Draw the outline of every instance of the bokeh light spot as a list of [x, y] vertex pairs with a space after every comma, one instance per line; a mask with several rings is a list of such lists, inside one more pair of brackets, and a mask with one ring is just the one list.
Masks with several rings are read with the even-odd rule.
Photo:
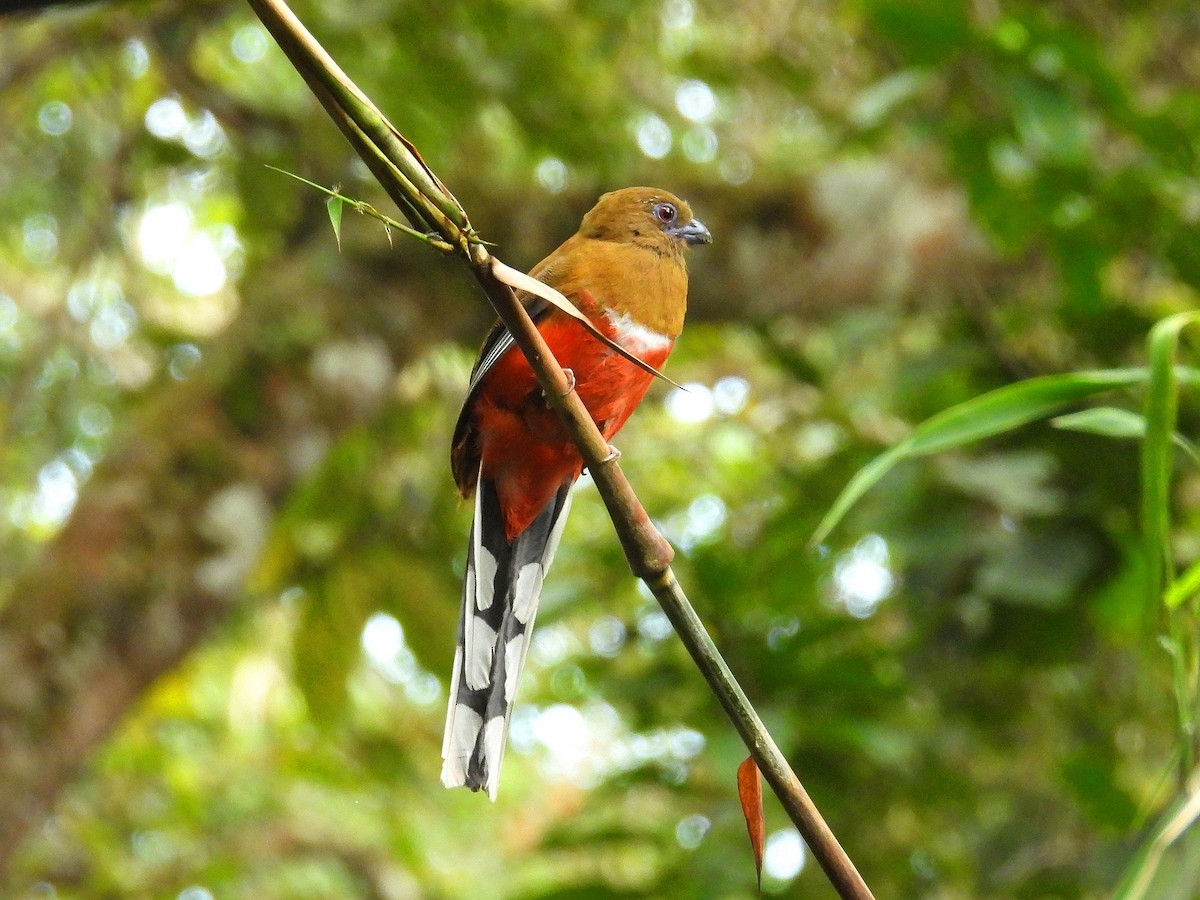
[[675, 92], [675, 104], [681, 115], [694, 122], [702, 124], [710, 122], [716, 114], [717, 108], [717, 100], [713, 91], [705, 82], [697, 80], [687, 80]]
[[626, 637], [625, 623], [613, 616], [604, 616], [595, 622], [589, 630], [589, 644], [595, 653], [604, 657], [615, 657], [624, 645]]
[[748, 155], [740, 152], [731, 155], [720, 162], [719, 170], [721, 175], [729, 184], [738, 185], [746, 183], [753, 173], [753, 166]]
[[172, 272], [173, 280], [177, 289], [186, 294], [199, 297], [214, 293], [224, 286], [227, 279], [226, 268], [212, 241], [207, 235], [196, 233], [187, 241], [175, 262]]
[[561, 160], [554, 157], [549, 157], [536, 164], [535, 175], [539, 183], [544, 189], [553, 194], [561, 193], [567, 185], [568, 171], [566, 166]]
[[393, 616], [380, 612], [372, 615], [364, 626], [361, 639], [362, 646], [368, 657], [374, 662], [381, 664], [390, 664], [400, 652], [404, 645], [404, 638], [402, 626]]
[[47, 265], [54, 261], [58, 254], [59, 245], [57, 220], [52, 215], [43, 213], [30, 216], [23, 222], [23, 253], [30, 262], [39, 265]]
[[164, 140], [170, 140], [180, 138], [187, 126], [187, 116], [181, 104], [175, 97], [165, 97], [157, 100], [150, 105], [145, 113], [144, 122], [147, 129], [154, 136]]
[[136, 79], [142, 77], [149, 68], [149, 54], [145, 45], [141, 40], [131, 39], [124, 44], [121, 53], [122, 64], [129, 77]]
[[566, 704], [555, 704], [541, 711], [532, 724], [533, 737], [545, 748], [552, 758], [555, 768], [561, 771], [570, 771], [579, 767], [587, 757], [591, 736], [590, 726], [578, 708]]
[[747, 380], [738, 376], [725, 376], [718, 380], [713, 388], [713, 398], [716, 409], [721, 413], [727, 415], [733, 415], [741, 411], [748, 399], [750, 386]]
[[702, 423], [712, 417], [715, 409], [715, 403], [712, 391], [705, 385], [698, 383], [684, 384], [683, 389], [677, 388], [671, 391], [666, 397], [665, 404], [668, 414], [678, 422], [690, 424]]
[[763, 867], [764, 873], [771, 878], [781, 881], [789, 881], [798, 876], [803, 869], [806, 861], [806, 849], [800, 835], [794, 829], [785, 829], [772, 833], [767, 839], [764, 852]]
[[143, 215], [138, 228], [137, 237], [140, 254], [148, 269], [159, 274], [168, 274], [192, 231], [192, 213], [186, 205], [179, 203], [167, 203], [149, 207]]
[[658, 116], [653, 114], [646, 114], [639, 119], [635, 127], [635, 134], [638, 146], [645, 156], [654, 159], [661, 159], [669, 153], [673, 142], [671, 131], [666, 122]]
[[711, 127], [699, 126], [688, 130], [683, 137], [681, 146], [685, 156], [690, 161], [697, 164], [706, 164], [711, 162], [716, 158], [719, 147], [719, 142], [716, 134]]
[[711, 821], [703, 815], [696, 814], [685, 817], [677, 824], [675, 833], [677, 841], [682, 848], [690, 850], [698, 847], [711, 827]]
[[662, 7], [661, 20], [665, 28], [669, 30], [682, 30], [691, 28], [694, 23], [695, 13], [695, 8], [692, 0], [667, 0]]
[[263, 27], [257, 24], [250, 24], [239, 29], [234, 35], [231, 41], [231, 50], [233, 54], [240, 62], [249, 64], [256, 63], [264, 57], [269, 45], [268, 38]]
[[39, 128], [46, 134], [57, 137], [65, 134], [72, 128], [73, 116], [71, 108], [65, 103], [61, 101], [51, 101], [42, 105], [38, 112], [38, 120]]
[[54, 460], [42, 467], [38, 475], [37, 490], [32, 502], [31, 517], [35, 524], [45, 527], [56, 527], [64, 522], [73, 510], [78, 494], [78, 484], [75, 474], [64, 460]]
[[168, 374], [176, 380], [185, 380], [200, 362], [202, 355], [200, 350], [196, 345], [189, 343], [183, 343], [171, 347], [167, 352], [167, 366]]
[[888, 567], [889, 553], [886, 542], [878, 535], [868, 535], [838, 561], [835, 567], [834, 580], [840, 601], [851, 615], [857, 618], [866, 618], [874, 613], [880, 602], [890, 595], [896, 580]]

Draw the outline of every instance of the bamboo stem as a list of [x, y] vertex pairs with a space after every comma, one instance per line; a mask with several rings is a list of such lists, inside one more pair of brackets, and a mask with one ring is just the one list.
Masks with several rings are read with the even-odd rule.
[[[368, 156], [382, 155], [398, 170], [411, 188], [405, 202], [417, 209], [426, 227], [437, 231], [450, 243], [460, 243], [469, 229], [465, 212], [378, 109], [348, 77], [282, 0], [249, 0], [250, 5], [297, 70], [343, 130], [341, 119], [348, 115], [374, 147], [368, 155], [355, 145], [369, 167], [373, 162]], [[384, 187], [393, 193], [385, 181]]]
[[529, 362], [550, 404], [557, 410], [587, 466], [607, 508], [633, 574], [648, 584], [756, 763], [843, 900], [871, 900], [872, 894], [813, 803], [724, 661], [669, 567], [675, 553], [668, 542], [658, 533], [572, 385], [513, 291], [493, 275], [491, 254], [476, 241], [466, 213], [404, 139], [338, 67], [281, 0], [247, 0], [384, 188], [418, 228], [429, 227], [458, 249], [492, 305]]

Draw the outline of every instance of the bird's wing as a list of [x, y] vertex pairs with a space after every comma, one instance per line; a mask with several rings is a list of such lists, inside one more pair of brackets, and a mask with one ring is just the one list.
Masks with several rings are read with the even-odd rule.
[[[504, 323], [497, 320], [487, 335], [471, 373], [468, 389], [457, 420], [451, 444], [451, 467], [457, 485], [465, 497], [474, 488], [479, 462], [479, 451], [473, 439], [473, 403], [480, 385], [497, 362], [516, 344]], [[549, 303], [539, 298], [534, 298], [525, 304], [528, 313], [535, 324], [545, 317], [552, 309]]]
[[[485, 339], [471, 373], [467, 394], [464, 404], [465, 409], [473, 393], [495, 364], [516, 343], [504, 323], [498, 320], [492, 327]], [[532, 321], [536, 324], [548, 313], [551, 307], [547, 301], [536, 297], [523, 304]]]
[[[462, 408], [467, 408], [474, 392], [495, 364], [516, 343], [504, 323], [498, 320], [487, 334], [471, 373], [467, 395]], [[529, 271], [530, 275], [540, 281], [553, 287], [558, 287], [564, 273], [571, 268], [569, 261], [571, 255], [569, 249], [574, 243], [569, 241]], [[551, 304], [544, 299], [519, 291], [518, 296], [531, 320], [536, 324], [550, 312]]]
[[[474, 443], [472, 432], [473, 418], [472, 414], [473, 402], [480, 386], [493, 367], [516, 343], [504, 323], [497, 320], [485, 338], [471, 373], [468, 389], [461, 408], [452, 440], [451, 465], [456, 483], [463, 495], [467, 497], [475, 485], [479, 463], [478, 449]], [[529, 275], [560, 290], [564, 282], [576, 268], [572, 263], [578, 252], [578, 237], [572, 237], [555, 251], [532, 268]], [[518, 296], [533, 322], [537, 324], [553, 311], [552, 304], [541, 298], [518, 291]]]

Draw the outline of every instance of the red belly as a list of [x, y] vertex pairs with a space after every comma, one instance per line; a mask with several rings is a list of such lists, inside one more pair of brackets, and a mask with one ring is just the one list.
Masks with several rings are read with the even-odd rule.
[[[478, 391], [474, 415], [481, 451], [482, 475], [495, 481], [509, 540], [522, 532], [555, 495], [563, 482], [578, 479], [584, 463], [556, 413], [548, 407], [533, 373], [521, 352], [514, 346], [495, 364]], [[538, 327], [560, 365], [574, 372], [577, 393], [602, 434], [609, 440], [618, 432], [647, 391], [653, 377], [611, 350], [563, 314], [549, 314]], [[668, 345], [640, 356], [645, 362], [656, 368], [662, 367], [672, 348]]]

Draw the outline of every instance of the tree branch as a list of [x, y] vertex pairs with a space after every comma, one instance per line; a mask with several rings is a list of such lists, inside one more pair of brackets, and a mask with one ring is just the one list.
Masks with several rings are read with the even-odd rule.
[[650, 587], [764, 775], [842, 898], [871, 898], [871, 893], [802, 786], [731, 673], [669, 568], [674, 553], [667, 541], [657, 532], [577, 394], [512, 290], [494, 276], [491, 256], [475, 237], [465, 212], [407, 142], [329, 57], [282, 0], [249, 0], [251, 6], [386, 190], [418, 228], [430, 228], [458, 250], [530, 364], [547, 398], [562, 418], [604, 500], [633, 573]]

